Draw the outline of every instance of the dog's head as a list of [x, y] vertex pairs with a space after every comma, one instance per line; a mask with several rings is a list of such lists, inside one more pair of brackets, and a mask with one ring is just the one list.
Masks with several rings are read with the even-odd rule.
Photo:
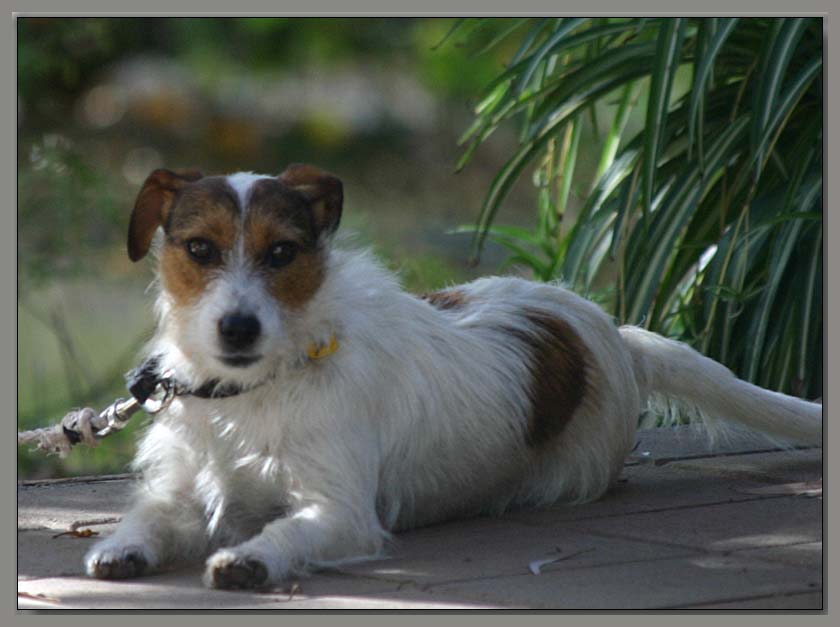
[[329, 242], [341, 218], [343, 194], [340, 180], [310, 165], [292, 165], [277, 177], [241, 173], [229, 176], [204, 176], [194, 171], [156, 170], [147, 178], [139, 194], [129, 223], [128, 254], [136, 262], [148, 253], [157, 229], [163, 229], [159, 276], [167, 302], [166, 324], [172, 327], [171, 338], [199, 370], [244, 381], [256, 379], [272, 364], [268, 363], [290, 345], [289, 321], [302, 312], [317, 292], [325, 277]]

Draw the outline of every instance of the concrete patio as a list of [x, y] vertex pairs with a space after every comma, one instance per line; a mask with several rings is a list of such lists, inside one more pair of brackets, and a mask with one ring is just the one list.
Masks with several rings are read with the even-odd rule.
[[619, 486], [596, 504], [511, 513], [501, 518], [460, 521], [398, 535], [388, 558], [321, 573], [260, 592], [209, 591], [200, 584], [201, 564], [127, 581], [95, 581], [82, 576], [82, 556], [98, 536], [109, 534], [124, 507], [131, 476], [111, 476], [18, 483], [18, 609], [235, 609], [280, 610], [339, 609], [620, 609], [819, 610], [823, 608], [822, 493], [822, 450], [817, 448], [788, 451], [773, 450], [765, 443], [740, 436], [712, 448], [692, 427], [640, 431], [639, 445], [628, 460]]

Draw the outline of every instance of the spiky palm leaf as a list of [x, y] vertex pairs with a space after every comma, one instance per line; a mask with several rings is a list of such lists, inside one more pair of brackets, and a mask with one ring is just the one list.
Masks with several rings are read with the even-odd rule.
[[[687, 341], [743, 376], [762, 385], [804, 396], [822, 396], [822, 22], [816, 18], [557, 18], [535, 19], [496, 38], [493, 43], [518, 35], [522, 43], [505, 71], [489, 87], [462, 142], [466, 147], [461, 167], [500, 124], [513, 119], [521, 126], [521, 145], [492, 182], [475, 227], [474, 252], [479, 253], [488, 235], [511, 249], [515, 261], [531, 266], [539, 279], [562, 279], [587, 293], [610, 265], [615, 276], [612, 307], [617, 318]], [[573, 227], [561, 229], [578, 150], [581, 124], [600, 106], [617, 101], [613, 123], [603, 142], [598, 170]], [[513, 184], [531, 166], [540, 189], [537, 225], [532, 233], [493, 225], [495, 216]], [[622, 137], [629, 112], [637, 98], [646, 104], [643, 129], [631, 137]], [[683, 95], [675, 95], [675, 76], [690, 69], [691, 85]]]

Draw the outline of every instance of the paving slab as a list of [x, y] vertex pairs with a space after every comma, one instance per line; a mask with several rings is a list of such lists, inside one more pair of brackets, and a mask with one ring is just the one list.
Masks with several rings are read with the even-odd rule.
[[822, 478], [822, 449], [809, 449], [766, 453], [745, 453], [737, 455], [694, 457], [684, 461], [671, 458], [667, 464], [633, 463], [626, 465], [617, 485], [598, 501], [577, 506], [557, 505], [537, 510], [507, 513], [503, 518], [530, 524], [539, 524], [607, 517], [620, 517], [630, 514], [687, 508], [718, 503], [746, 501], [773, 496], [765, 491], [772, 486]]
[[[79, 609], [118, 610], [122, 609], [175, 610], [305, 610], [320, 609], [377, 610], [400, 609], [492, 609], [499, 606], [470, 602], [437, 600], [425, 595], [412, 599], [409, 594], [395, 590], [384, 594], [345, 595], [338, 593], [313, 596], [306, 594], [305, 581], [300, 591], [285, 588], [259, 593], [243, 591], [210, 591], [198, 584], [183, 585], [183, 578], [173, 575], [159, 575], [136, 581], [102, 582], [78, 578], [40, 579], [19, 585], [19, 592], [24, 589], [28, 596], [18, 599], [19, 609]], [[95, 605], [90, 604], [92, 597], [96, 599]]]
[[763, 596], [758, 596], [740, 600], [727, 602], [715, 602], [688, 606], [682, 609], [732, 611], [755, 610], [817, 610], [823, 608], [823, 593], [801, 593], [799, 594], [790, 594]]
[[295, 600], [287, 601], [282, 598], [270, 609], [283, 610], [383, 610], [479, 610], [502, 609], [495, 605], [484, 605], [476, 603], [452, 602], [440, 602], [425, 596], [413, 600], [401, 598], [391, 599], [384, 596], [382, 598], [369, 596], [365, 598], [341, 597], [335, 597], [325, 596], [325, 597], [296, 601]]
[[415, 601], [427, 600], [437, 602], [477, 603], [512, 609], [606, 610], [611, 609], [671, 609], [701, 604], [731, 602], [748, 596], [770, 598], [792, 594], [813, 593], [821, 589], [808, 579], [811, 571], [734, 556], [715, 556], [680, 558], [594, 567], [565, 569], [534, 576], [530, 574], [431, 586], [421, 591], [402, 592], [402, 597]]
[[117, 519], [126, 508], [130, 492], [135, 480], [130, 474], [102, 478], [92, 477], [80, 478], [74, 481], [61, 480], [21, 482], [17, 488], [18, 510], [18, 529], [35, 529], [44, 528], [61, 530], [66, 529], [73, 523], [82, 520]]
[[644, 561], [695, 554], [696, 550], [689, 548], [668, 548], [630, 540], [598, 537], [563, 523], [552, 526], [534, 527], [492, 518], [456, 522], [400, 534], [390, 551], [391, 559], [359, 563], [342, 569], [342, 573], [411, 583], [424, 587], [434, 584], [530, 573], [532, 562], [544, 562], [540, 572], [548, 572], [562, 568], [577, 568], [583, 566], [602, 566], [625, 562]]
[[757, 452], [744, 454], [715, 456], [674, 460], [668, 464], [673, 468], [700, 472], [707, 476], [713, 475], [717, 478], [748, 479], [768, 483], [784, 483], [803, 482], [821, 475], [823, 462], [822, 449], [792, 449], [772, 452]]
[[814, 572], [823, 572], [823, 543], [817, 541], [792, 544], [776, 545], [769, 547], [738, 549], [739, 554], [751, 558], [779, 562], [793, 566], [809, 568]]
[[789, 496], [736, 502], [728, 502], [682, 509], [587, 520], [576, 524], [588, 533], [607, 537], [639, 540], [670, 547], [679, 547], [710, 551], [731, 551], [774, 547], [822, 541], [822, 500], [814, 498]]
[[44, 578], [19, 582], [18, 591], [33, 596], [43, 595], [41, 602], [51, 603], [56, 607], [79, 609], [132, 609], [136, 608], [153, 609], [191, 609], [248, 608], [259, 609], [272, 604], [272, 596], [245, 592], [214, 591], [211, 595], [197, 583], [191, 584], [193, 580], [198, 581], [200, 571], [181, 573], [164, 573], [135, 580], [103, 581], [77, 577]]
[[[18, 558], [17, 567], [18, 579], [30, 579], [52, 577], [65, 577], [80, 576], [84, 575], [82, 559], [85, 553], [99, 537], [99, 535], [86, 538], [69, 535], [56, 537], [57, 531], [53, 529], [41, 529], [37, 530], [19, 530], [17, 536]], [[115, 524], [104, 527], [96, 527], [98, 534], [106, 535], [114, 530]], [[93, 529], [93, 527], [83, 527], [83, 529]]]
[[[395, 603], [399, 594], [427, 590], [434, 584], [493, 579], [511, 575], [530, 574], [529, 566], [536, 561], [548, 562], [539, 568], [540, 574], [566, 569], [634, 562], [641, 563], [662, 558], [698, 554], [692, 549], [671, 549], [640, 542], [596, 537], [570, 529], [534, 529], [490, 519], [478, 519], [423, 529], [400, 535], [389, 559], [366, 562], [317, 574], [309, 578], [294, 581], [297, 598], [345, 595], [341, 607], [360, 606], [358, 595], [388, 597]], [[75, 606], [85, 597], [95, 596], [102, 607], [115, 607], [114, 602], [128, 603], [123, 597], [113, 601], [106, 592], [111, 583], [83, 579], [82, 557], [96, 538], [81, 538], [70, 535], [55, 537], [54, 530], [32, 530], [19, 533], [19, 580], [28, 582], [20, 588], [29, 594], [52, 594], [67, 606]], [[141, 580], [144, 585], [131, 598], [132, 607], [166, 607], [171, 601], [171, 581], [181, 582], [176, 601], [178, 607], [230, 607], [230, 598], [201, 588], [201, 566], [195, 565], [181, 569], [176, 573], [166, 573]], [[51, 547], [51, 559], [38, 561], [46, 545]], [[258, 595], [246, 603], [263, 604], [268, 596]], [[271, 597], [272, 601], [285, 596], [282, 592], [290, 582]], [[411, 598], [405, 601], [410, 604], [420, 602]], [[429, 597], [429, 603], [440, 603]]]
[[[128, 476], [20, 483], [18, 487], [18, 608], [44, 611], [51, 608], [142, 609], [489, 609], [597, 609], [682, 608], [814, 610], [822, 607], [822, 544], [821, 449], [769, 451], [767, 442], [753, 438], [731, 439], [715, 450], [696, 428], [644, 430], [617, 487], [596, 503], [508, 513], [504, 517], [464, 520], [397, 534], [386, 559], [364, 562], [290, 581], [265, 592], [208, 591], [201, 583], [202, 564], [184, 564], [136, 581], [93, 581], [82, 575], [82, 557], [96, 539], [111, 532], [125, 507], [135, 478]], [[78, 537], [64, 533], [74, 525], [92, 537]], [[541, 562], [537, 575], [529, 569], [533, 562]]]
[[651, 463], [659, 465], [675, 460], [750, 453], [778, 451], [780, 447], [770, 439], [765, 436], [731, 426], [710, 430], [702, 424], [693, 424], [653, 429], [642, 429], [637, 432], [636, 444], [632, 453], [628, 456], [627, 463]]

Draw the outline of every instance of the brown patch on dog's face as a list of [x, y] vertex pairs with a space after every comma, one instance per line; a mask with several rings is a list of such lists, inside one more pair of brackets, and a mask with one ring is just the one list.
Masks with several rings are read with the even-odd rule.
[[462, 291], [453, 289], [451, 290], [444, 290], [436, 292], [421, 294], [420, 298], [428, 302], [437, 309], [446, 310], [456, 310], [464, 308], [468, 302], [466, 295]]
[[[319, 233], [310, 202], [306, 197], [275, 179], [262, 179], [255, 183], [251, 192], [245, 225], [245, 253], [267, 274], [269, 291], [276, 300], [291, 308], [299, 308], [311, 299], [322, 283], [325, 271], [325, 252], [318, 247]], [[293, 255], [290, 261], [283, 263], [283, 254]], [[271, 253], [280, 251], [279, 266], [277, 256]]]
[[531, 350], [530, 370], [532, 378], [529, 391], [532, 403], [532, 410], [529, 418], [527, 436], [529, 446], [538, 448], [555, 439], [569, 422], [585, 397], [587, 386], [587, 351], [580, 338], [570, 324], [545, 312], [529, 309], [524, 313], [530, 323], [539, 331], [534, 335], [511, 329], [510, 333], [526, 343]]
[[[235, 244], [238, 228], [239, 212], [234, 193], [223, 177], [208, 177], [184, 189], [178, 196], [164, 226], [165, 242], [161, 257], [161, 276], [164, 287], [178, 305], [189, 305], [199, 298]], [[189, 253], [190, 243], [197, 241], [206, 242], [215, 253], [202, 263]]]
[[269, 282], [269, 287], [273, 297], [291, 309], [298, 309], [307, 303], [314, 295], [323, 282], [325, 271], [324, 256], [318, 252], [308, 251], [301, 251], [292, 265], [284, 270], [276, 272]]
[[221, 274], [244, 253], [248, 267], [257, 271], [276, 300], [289, 308], [299, 308], [311, 299], [322, 283], [325, 274], [326, 254], [323, 245], [337, 227], [341, 214], [343, 195], [341, 182], [335, 177], [312, 166], [294, 165], [277, 178], [256, 179], [247, 192], [247, 207], [241, 208], [238, 194], [224, 176], [202, 178], [196, 173], [181, 175], [164, 170], [154, 171], [147, 180], [138, 198], [129, 231], [129, 254], [134, 261], [145, 255], [157, 226], [163, 226], [165, 237], [161, 258], [161, 276], [164, 288], [179, 306], [191, 305], [206, 291], [210, 282]]

